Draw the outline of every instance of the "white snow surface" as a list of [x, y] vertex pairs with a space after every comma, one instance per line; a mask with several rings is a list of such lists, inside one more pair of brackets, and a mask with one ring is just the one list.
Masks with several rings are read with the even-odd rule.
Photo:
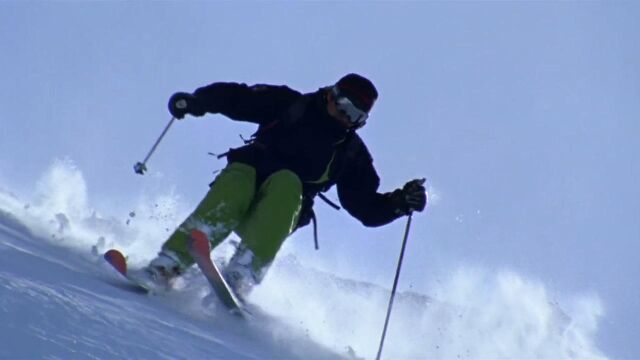
[[[101, 255], [108, 248], [116, 247], [127, 253], [134, 265], [142, 265], [153, 256], [162, 242], [188, 211], [173, 193], [141, 197], [138, 205], [126, 216], [108, 216], [91, 206], [87, 187], [81, 172], [68, 160], [60, 160], [51, 165], [29, 198], [12, 194], [11, 190], [0, 188], [0, 359], [48, 358], [52, 359], [87, 358], [212, 359], [375, 358], [389, 295], [388, 289], [304, 266], [293, 252], [285, 250], [273, 266], [264, 283], [253, 292], [249, 300], [256, 309], [256, 316], [245, 322], [229, 314], [211, 296], [204, 278], [194, 269], [187, 273], [172, 292], [154, 296], [139, 294], [125, 289], [125, 282], [103, 262]], [[429, 295], [403, 291], [396, 299], [383, 355], [386, 359], [414, 359], [421, 358], [463, 359], [496, 358], [599, 359], [607, 357], [598, 348], [596, 341], [598, 325], [604, 315], [604, 306], [595, 294], [576, 294], [559, 302], [543, 284], [508, 270], [494, 272], [462, 265], [459, 270], [429, 287]], [[223, 246], [213, 254], [218, 261], [225, 261], [231, 247]]]

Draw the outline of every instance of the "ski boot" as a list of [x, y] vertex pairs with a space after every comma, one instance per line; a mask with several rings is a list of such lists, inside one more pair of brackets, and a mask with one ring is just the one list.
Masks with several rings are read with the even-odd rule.
[[176, 254], [169, 250], [162, 250], [147, 266], [141, 269], [132, 271], [131, 277], [142, 283], [146, 288], [155, 289], [169, 290], [177, 277], [183, 273], [183, 267]]
[[233, 292], [243, 301], [247, 298], [253, 288], [261, 282], [266, 272], [266, 267], [257, 266], [258, 262], [253, 252], [241, 243], [227, 265], [222, 272], [223, 277]]

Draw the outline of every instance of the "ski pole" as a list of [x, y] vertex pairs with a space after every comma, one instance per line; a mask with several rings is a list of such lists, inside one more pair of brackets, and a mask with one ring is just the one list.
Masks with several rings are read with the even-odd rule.
[[383, 330], [378, 351], [376, 358], [376, 360], [380, 360], [383, 348], [383, 346], [387, 330], [394, 300], [398, 283], [400, 272], [404, 254], [409, 233], [412, 219], [412, 212], [408, 216], [405, 232], [400, 254], [394, 281], [390, 298], [387, 312]]
[[134, 166], [134, 171], [138, 174], [143, 175], [146, 170], [147, 170], [146, 165], [146, 163], [154, 152], [158, 145], [165, 135], [173, 123], [176, 119], [175, 117], [172, 117], [168, 124], [163, 131], [145, 158], [143, 162], [137, 162]]

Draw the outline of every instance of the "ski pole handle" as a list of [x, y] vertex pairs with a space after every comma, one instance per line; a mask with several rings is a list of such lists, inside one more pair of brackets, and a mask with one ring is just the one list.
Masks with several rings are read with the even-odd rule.
[[[154, 152], [161, 141], [169, 129], [176, 119], [173, 116], [167, 125], [145, 158], [143, 162], [137, 162], [134, 166], [134, 170], [136, 174], [144, 175], [144, 172], [147, 170], [146, 163]], [[186, 107], [186, 101], [184, 104], [179, 104]]]

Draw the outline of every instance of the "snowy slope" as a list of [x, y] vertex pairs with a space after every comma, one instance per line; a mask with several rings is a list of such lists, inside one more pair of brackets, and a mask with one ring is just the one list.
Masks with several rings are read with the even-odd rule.
[[3, 345], [0, 349], [0, 358], [38, 358], [47, 357], [70, 358], [210, 358], [276, 358], [307, 357], [329, 358], [336, 356], [291, 331], [288, 338], [269, 335], [268, 328], [278, 324], [272, 323], [263, 328], [255, 323], [243, 323], [214, 307], [202, 305], [200, 301], [206, 293], [204, 287], [159, 297], [151, 297], [126, 291], [118, 286], [123, 283], [106, 268], [69, 251], [49, 245], [24, 231], [7, 226], [5, 216], [0, 227], [0, 315], [2, 319], [1, 333]]
[[[152, 256], [174, 220], [175, 205], [168, 199], [158, 199], [140, 206], [125, 219], [103, 216], [90, 208], [82, 174], [68, 162], [56, 162], [43, 178], [33, 199], [23, 200], [6, 190], [0, 190], [0, 336], [0, 358], [318, 358], [373, 358], [376, 353], [389, 291], [379, 286], [347, 279], [303, 266], [292, 252], [279, 258], [263, 284], [251, 296], [250, 301], [262, 310], [253, 320], [243, 323], [225, 313], [216, 303], [207, 300], [209, 291], [205, 281], [195, 270], [187, 273], [176, 291], [162, 296], [147, 296], [124, 290], [120, 278], [104, 265], [99, 254], [113, 245], [129, 253], [133, 262], [142, 263]], [[462, 267], [458, 272], [430, 287], [431, 294], [401, 293], [397, 298], [384, 352], [384, 358], [604, 358], [595, 341], [598, 322], [603, 310], [596, 296], [576, 296], [571, 306], [560, 308], [544, 286], [510, 271], [493, 272]], [[224, 259], [225, 248], [213, 255]]]

